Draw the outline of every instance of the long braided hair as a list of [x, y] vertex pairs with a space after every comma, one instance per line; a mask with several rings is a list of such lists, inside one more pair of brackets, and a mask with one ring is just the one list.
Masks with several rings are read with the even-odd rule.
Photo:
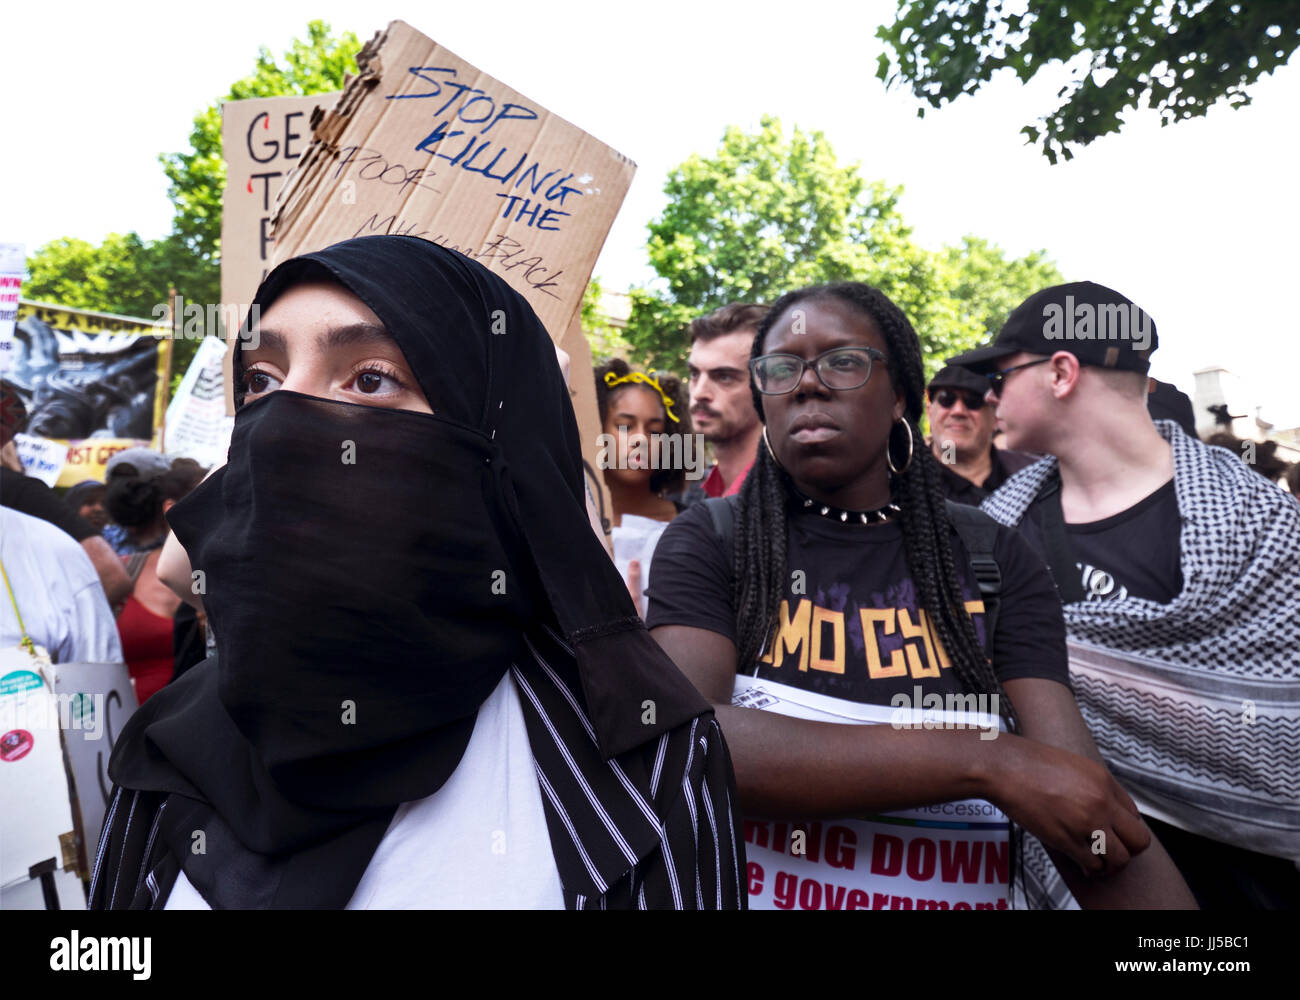
[[[873, 322], [887, 344], [887, 370], [895, 392], [905, 400], [904, 416], [912, 435], [913, 449], [908, 462], [904, 445], [894, 446], [892, 429], [886, 445], [902, 473], [890, 475], [890, 499], [902, 509], [899, 518], [907, 566], [915, 585], [920, 606], [926, 610], [964, 691], [998, 696], [999, 712], [1010, 732], [1019, 729], [1014, 707], [998, 679], [966, 611], [951, 540], [953, 528], [946, 509], [939, 464], [919, 433], [918, 421], [923, 410], [924, 375], [919, 338], [905, 314], [882, 292], [866, 283], [842, 282], [804, 288], [788, 293], [775, 302], [758, 327], [750, 358], [760, 357], [766, 337], [782, 314], [800, 302], [827, 298], [845, 304]], [[739, 669], [750, 671], [774, 633], [788, 578], [787, 558], [789, 478], [761, 443], [753, 467], [743, 482], [735, 515], [733, 589]], [[1015, 872], [1022, 857], [1019, 830], [1013, 825], [1010, 871]], [[751, 378], [751, 390], [756, 411], [765, 422], [762, 398]]]

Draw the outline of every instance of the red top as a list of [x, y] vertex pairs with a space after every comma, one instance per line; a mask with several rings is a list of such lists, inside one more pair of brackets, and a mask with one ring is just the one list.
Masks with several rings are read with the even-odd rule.
[[117, 622], [124, 657], [135, 686], [137, 699], [140, 704], [170, 681], [174, 672], [173, 631], [173, 618], [156, 615], [147, 609], [132, 595], [126, 601]]
[[710, 497], [714, 498], [738, 494], [748, 473], [752, 467], [753, 459], [750, 464], [744, 469], [724, 491], [719, 467], [715, 464], [702, 484], [703, 491]]

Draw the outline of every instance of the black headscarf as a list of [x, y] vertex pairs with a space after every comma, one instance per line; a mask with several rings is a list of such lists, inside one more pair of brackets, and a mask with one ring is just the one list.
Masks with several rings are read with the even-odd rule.
[[[459, 763], [481, 704], [523, 650], [523, 634], [549, 625], [570, 644], [599, 746], [607, 758], [631, 750], [709, 708], [649, 636], [586, 516], [577, 425], [550, 339], [526, 301], [495, 274], [458, 253], [412, 237], [366, 237], [285, 262], [266, 278], [253, 301], [263, 312], [289, 287], [307, 281], [335, 281], [364, 301], [396, 341], [435, 414], [358, 406], [280, 390], [238, 409], [227, 465], [172, 509], [167, 518], [200, 573], [219, 653], [149, 699], [129, 722], [113, 751], [109, 775], [123, 788], [170, 792], [159, 831], [193, 884], [215, 907], [345, 906], [399, 804], [434, 794]], [[642, 724], [644, 701], [655, 702], [655, 725]]]

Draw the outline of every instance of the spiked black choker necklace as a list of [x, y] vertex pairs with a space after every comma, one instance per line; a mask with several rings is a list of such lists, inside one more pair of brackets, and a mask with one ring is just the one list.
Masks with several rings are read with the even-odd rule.
[[879, 508], [865, 511], [856, 511], [839, 508], [814, 500], [806, 496], [791, 484], [791, 489], [800, 502], [802, 509], [813, 511], [825, 518], [843, 523], [852, 523], [866, 525], [885, 522], [893, 518], [902, 511], [895, 503], [891, 502]]

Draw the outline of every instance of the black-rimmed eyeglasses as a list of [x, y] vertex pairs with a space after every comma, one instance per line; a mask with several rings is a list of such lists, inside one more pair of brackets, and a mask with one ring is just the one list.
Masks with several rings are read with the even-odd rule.
[[1012, 373], [1021, 369], [1044, 363], [1052, 359], [1048, 357], [1025, 363], [1006, 369], [985, 373], [995, 395], [1001, 395], [1007, 377]]
[[765, 395], [788, 394], [798, 386], [807, 368], [812, 367], [821, 383], [831, 390], [847, 390], [860, 387], [869, 380], [875, 362], [886, 363], [885, 355], [878, 350], [868, 347], [843, 347], [830, 350], [809, 361], [793, 354], [769, 354], [751, 360], [749, 366], [758, 390]]

